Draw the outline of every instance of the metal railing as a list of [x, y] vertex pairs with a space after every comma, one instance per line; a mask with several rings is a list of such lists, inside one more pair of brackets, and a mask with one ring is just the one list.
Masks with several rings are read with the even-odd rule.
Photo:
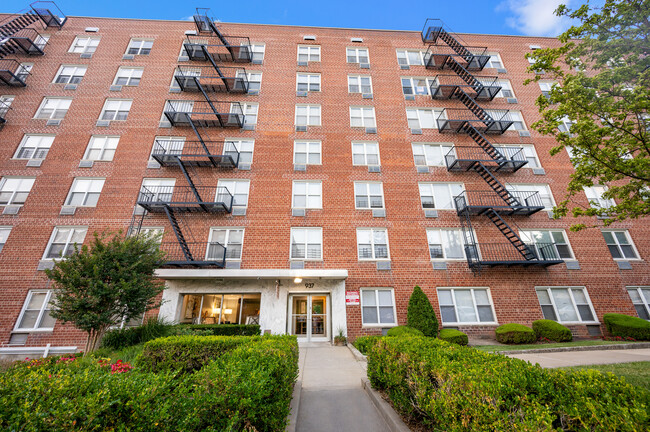
[[425, 67], [428, 69], [442, 69], [451, 67], [449, 62], [452, 59], [461, 66], [468, 71], [479, 71], [483, 69], [489, 61], [490, 57], [487, 53], [487, 48], [483, 47], [465, 46], [470, 55], [465, 56], [457, 54], [451, 47], [436, 45], [432, 45], [428, 47], [424, 57]]
[[499, 77], [481, 77], [481, 80], [476, 79], [477, 85], [470, 85], [458, 75], [436, 75], [434, 82], [430, 85], [430, 92], [433, 99], [449, 99], [459, 96], [458, 91], [460, 88], [469, 96], [476, 100], [492, 100], [499, 92], [502, 88], [497, 83]]
[[247, 75], [245, 69], [240, 67], [227, 67], [219, 66], [220, 75], [212, 66], [177, 66], [174, 77], [177, 82], [183, 91], [201, 91], [201, 87], [208, 92], [247, 93], [249, 87]]
[[[47, 41], [41, 36], [39, 32], [32, 28], [25, 28], [13, 34], [4, 42], [8, 49], [13, 49], [20, 48], [25, 54], [32, 55], [43, 55], [45, 46], [47, 45]], [[1, 42], [0, 46], [2, 46]]]
[[10, 104], [7, 103], [1, 100], [0, 101], [0, 125], [3, 125], [6, 121], [6, 116], [10, 109], [11, 109]]
[[456, 133], [461, 132], [465, 125], [470, 124], [478, 131], [482, 133], [503, 133], [515, 122], [509, 111], [505, 111], [496, 118], [485, 112], [484, 119], [479, 118], [477, 114], [468, 109], [457, 109], [445, 108], [438, 116], [436, 120], [439, 132], [452, 132]]
[[239, 162], [240, 154], [237, 143], [230, 141], [186, 141], [157, 139], [154, 144], [154, 148], [152, 153], [152, 157], [163, 166], [171, 164], [176, 164], [178, 159], [191, 165], [202, 166], [237, 167]]
[[4, 84], [10, 86], [19, 86], [23, 87], [26, 86], [25, 79], [31, 74], [24, 69], [18, 61], [11, 59], [0, 59], [0, 84]]
[[162, 242], [159, 249], [166, 253], [165, 262], [164, 266], [173, 266], [177, 267], [186, 266], [199, 266], [203, 267], [212, 266], [223, 268], [225, 266], [226, 252], [226, 247], [218, 242], [187, 242], [183, 245], [179, 242]]
[[67, 16], [63, 13], [53, 1], [38, 1], [34, 2], [30, 5], [33, 11], [37, 13], [41, 19], [45, 24], [48, 27], [52, 26], [61, 28], [67, 20]]
[[487, 151], [477, 146], [454, 146], [445, 156], [445, 162], [449, 171], [465, 171], [473, 167], [478, 161], [495, 171], [514, 172], [528, 163], [522, 147], [499, 147], [493, 146], [499, 158], [494, 158], [489, 155]]
[[539, 192], [535, 191], [508, 191], [510, 202], [506, 202], [502, 197], [492, 190], [482, 190], [478, 191], [465, 191], [454, 197], [454, 201], [458, 214], [468, 211], [472, 214], [480, 214], [489, 209], [492, 209], [500, 213], [529, 215], [545, 208]]
[[168, 104], [165, 108], [164, 114], [171, 123], [175, 126], [190, 126], [191, 122], [194, 126], [213, 127], [243, 127], [245, 118], [240, 102], [203, 101], [180, 101], [176, 109], [172, 104]]
[[208, 61], [209, 59], [206, 53], [213, 57], [217, 61], [226, 61], [246, 63], [252, 61], [252, 51], [249, 37], [235, 36], [228, 36], [228, 40], [229, 44], [224, 44], [217, 36], [197, 35], [187, 35], [187, 41], [183, 44], [188, 55], [191, 60]]
[[533, 258], [531, 259], [526, 259], [519, 250], [511, 243], [504, 242], [500, 243], [478, 243], [465, 245], [465, 251], [470, 267], [475, 266], [517, 265], [537, 265], [546, 266], [556, 264], [563, 262], [556, 254], [554, 243], [539, 243], [535, 245], [526, 245], [525, 253]]
[[202, 211], [207, 212], [231, 212], [233, 203], [233, 196], [226, 187], [220, 186], [215, 187], [209, 186], [142, 186], [136, 203], [150, 212], [164, 212], [165, 207], [172, 208], [179, 211], [192, 212]]

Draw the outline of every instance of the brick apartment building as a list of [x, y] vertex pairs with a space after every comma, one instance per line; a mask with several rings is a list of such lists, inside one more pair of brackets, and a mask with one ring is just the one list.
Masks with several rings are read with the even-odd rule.
[[[650, 287], [650, 223], [640, 220], [617, 223], [610, 228], [569, 232], [573, 218], [552, 219], [550, 210], [563, 196], [573, 169], [568, 153], [548, 155], [555, 142], [529, 128], [540, 116], [533, 102], [552, 85], [549, 80], [523, 87], [529, 64], [523, 54], [559, 43], [551, 38], [449, 33], [438, 21], [428, 20], [422, 32], [221, 23], [215, 25], [201, 9], [192, 21], [66, 17], [50, 2], [40, 2], [23, 14], [3, 16], [0, 72], [0, 353], [61, 352], [84, 345], [84, 334], [49, 317], [50, 286], [42, 269], [105, 229], [133, 232], [162, 231], [169, 262], [157, 272], [167, 285], [159, 315], [173, 322], [258, 323], [265, 332], [297, 334], [303, 340], [326, 341], [341, 331], [352, 338], [405, 323], [409, 296], [415, 284], [422, 286], [443, 324], [476, 335], [490, 335], [498, 324], [549, 318], [570, 326], [577, 335], [602, 334], [602, 314], [614, 311], [649, 318]], [[596, 186], [577, 199], [581, 205], [609, 205]]]

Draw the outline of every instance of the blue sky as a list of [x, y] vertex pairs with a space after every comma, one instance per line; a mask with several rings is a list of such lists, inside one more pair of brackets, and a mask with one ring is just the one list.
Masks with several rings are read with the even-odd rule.
[[[365, 0], [283, 1], [246, 1], [238, 0], [216, 1], [195, 0], [191, 2], [170, 0], [113, 0], [109, 1], [87, 0], [56, 0], [59, 6], [67, 15], [131, 18], [162, 19], [186, 19], [194, 13], [195, 7], [211, 7], [210, 15], [221, 21], [233, 22], [384, 29], [420, 30], [426, 18], [441, 18], [454, 32], [548, 36], [555, 36], [567, 27], [567, 23], [552, 14], [558, 4], [568, 2], [574, 6], [583, 0], [425, 0], [409, 1], [381, 0], [369, 1]], [[21, 0], [25, 2], [5, 2], [0, 8], [2, 12], [18, 12], [18, 10], [8, 10], [8, 5], [27, 6], [29, 0]]]

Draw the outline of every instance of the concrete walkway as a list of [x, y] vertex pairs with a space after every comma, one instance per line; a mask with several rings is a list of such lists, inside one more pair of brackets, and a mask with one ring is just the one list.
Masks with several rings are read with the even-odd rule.
[[504, 352], [508, 356], [525, 360], [533, 364], [537, 363], [541, 366], [547, 368], [601, 364], [621, 363], [643, 361], [650, 361], [650, 349], [611, 350], [578, 351], [568, 352], [518, 354], [508, 354]]
[[301, 344], [299, 364], [300, 370], [299, 380], [302, 384], [296, 427], [297, 432], [335, 432], [339, 431], [344, 432], [352, 431], [359, 432], [386, 432], [390, 430], [377, 410], [361, 386], [361, 378], [367, 375], [363, 365], [357, 361], [347, 347], [336, 347], [329, 344]]

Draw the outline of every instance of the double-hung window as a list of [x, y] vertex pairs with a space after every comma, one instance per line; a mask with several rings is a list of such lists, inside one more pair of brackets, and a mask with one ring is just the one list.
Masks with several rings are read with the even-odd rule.
[[454, 202], [454, 198], [462, 193], [464, 189], [464, 185], [461, 183], [419, 183], [419, 190], [423, 209], [452, 210], [456, 209]]
[[255, 64], [260, 64], [263, 62], [265, 51], [265, 44], [257, 43], [253, 43], [248, 47], [250, 47], [251, 57], [252, 62]]
[[596, 322], [595, 314], [586, 290], [584, 287], [536, 287], [536, 291], [543, 314], [544, 318], [562, 323], [573, 323]]
[[65, 206], [84, 207], [96, 207], [97, 203], [105, 182], [105, 178], [75, 178], [65, 202]]
[[32, 290], [29, 291], [14, 328], [14, 332], [41, 331], [52, 331], [56, 321], [51, 315], [53, 296], [53, 290]]
[[242, 228], [212, 228], [210, 231], [208, 248], [206, 254], [206, 260], [221, 260], [223, 257], [222, 249], [217, 247], [211, 247], [214, 242], [218, 243], [226, 248], [225, 256], [226, 260], [241, 260], [243, 243], [244, 229]]
[[171, 202], [175, 185], [175, 179], [165, 178], [149, 178], [143, 180], [140, 193], [138, 200], [148, 202]]
[[87, 66], [62, 65], [58, 71], [55, 77], [54, 83], [72, 84], [76, 84], [80, 83], [85, 74], [87, 70]]
[[376, 123], [375, 112], [374, 107], [350, 107], [350, 123], [351, 127], [359, 127], [372, 128], [376, 127]]
[[521, 112], [517, 111], [497, 110], [493, 110], [487, 109], [485, 110], [494, 120], [498, 121], [500, 120], [504, 122], [507, 121], [512, 121], [511, 126], [506, 130], [511, 131], [527, 131]]
[[368, 48], [346, 48], [347, 60], [348, 63], [352, 63], [369, 64]]
[[545, 98], [550, 99], [550, 94], [552, 89], [554, 85], [558, 85], [555, 82], [551, 81], [539, 81], [538, 84], [540, 88], [541, 93], [543, 94]]
[[628, 292], [639, 317], [646, 320], [650, 320], [650, 286], [635, 286], [633, 287], [627, 287]]
[[249, 190], [250, 184], [250, 180], [218, 180], [218, 188], [225, 187], [228, 191], [233, 197], [233, 208], [237, 207], [240, 208], [246, 208], [248, 203]]
[[534, 147], [533, 145], [520, 145], [514, 144], [510, 145], [506, 144], [493, 144], [493, 146], [499, 150], [502, 155], [508, 159], [520, 160], [524, 157], [527, 161], [527, 164], [523, 167], [530, 168], [537, 168], [541, 166]]
[[465, 258], [465, 253], [464, 249], [463, 236], [461, 231], [456, 229], [445, 229], [429, 228], [426, 230], [431, 260], [461, 260]]
[[71, 104], [72, 99], [66, 98], [61, 98], [45, 97], [36, 113], [35, 118], [39, 119], [54, 120], [60, 120], [64, 118]]
[[437, 120], [442, 111], [441, 109], [428, 108], [418, 109], [412, 109], [410, 108], [406, 110], [409, 129], [432, 129], [437, 128]]
[[322, 228], [319, 227], [313, 228], [291, 228], [291, 259], [308, 260], [322, 260], [323, 255], [322, 232]]
[[608, 189], [604, 186], [593, 186], [589, 187], [583, 186], [584, 191], [590, 204], [592, 208], [599, 208], [604, 209], [612, 207], [616, 205], [613, 199], [608, 199], [603, 197], [603, 195]]
[[355, 200], [355, 209], [377, 209], [384, 208], [383, 187], [381, 182], [354, 182]]
[[639, 257], [635, 247], [631, 240], [627, 231], [623, 230], [604, 230], [602, 233], [608, 248], [614, 260], [638, 259]]
[[235, 151], [239, 151], [239, 164], [249, 165], [252, 164], [255, 140], [245, 140], [234, 138], [226, 138], [224, 142], [224, 155], [232, 154], [236, 154]]
[[426, 63], [425, 52], [420, 50], [397, 50], [397, 54], [398, 64], [401, 66], [406, 66], [425, 65]]
[[321, 165], [321, 141], [294, 141], [294, 164], [301, 165]]
[[397, 325], [396, 317], [394, 291], [390, 288], [362, 288], [360, 291], [362, 315], [362, 324], [365, 326], [371, 326], [375, 325], [384, 326]]
[[313, 74], [297, 73], [297, 92], [319, 92], [321, 89], [321, 74]]
[[431, 85], [435, 82], [435, 78], [425, 78], [405, 77], [401, 78], [403, 94], [406, 95], [429, 95]]
[[11, 231], [12, 227], [8, 226], [0, 226], [0, 252], [1, 252], [6, 242]]
[[558, 126], [559, 131], [565, 133], [569, 134], [571, 133], [571, 129], [574, 123], [569, 117], [565, 116], [560, 119], [560, 123]]
[[84, 160], [101, 161], [112, 161], [120, 138], [119, 136], [92, 135], [83, 158]]
[[10, 108], [15, 98], [15, 96], [5, 95], [0, 95], [0, 119], [4, 119]]
[[451, 143], [412, 143], [412, 148], [414, 159], [415, 166], [445, 166], [445, 157], [455, 146]]
[[42, 259], [52, 259], [69, 256], [73, 254], [77, 245], [80, 248], [85, 238], [88, 227], [85, 226], [81, 227], [55, 227], [49, 241]]
[[132, 104], [132, 100], [107, 99], [100, 115], [100, 120], [109, 121], [123, 121], [127, 119]]
[[15, 206], [24, 204], [32, 188], [36, 178], [34, 177], [3, 177], [0, 181], [0, 206], [8, 206], [10, 205]]
[[248, 84], [248, 93], [258, 93], [261, 89], [262, 72], [249, 72], [239, 71], [235, 74], [237, 78], [241, 78], [245, 77]]
[[144, 68], [128, 67], [119, 67], [114, 80], [113, 85], [128, 86], [138, 86], [141, 80], [143, 74]]
[[498, 53], [490, 53], [492, 54], [487, 54], [489, 55], [489, 59], [485, 66], [487, 68], [491, 68], [502, 69], [504, 68], [503, 63]]
[[320, 46], [314, 46], [298, 45], [298, 62], [320, 62]]
[[258, 109], [259, 105], [256, 103], [240, 103], [239, 105], [231, 104], [230, 111], [232, 113], [238, 113], [240, 106], [243, 111], [244, 117], [244, 125], [255, 125], [257, 122], [258, 113]]
[[89, 54], [93, 54], [96, 50], [98, 46], [100, 41], [100, 37], [87, 37], [77, 36], [73, 42], [69, 50], [70, 53]]
[[[550, 186], [546, 184], [506, 184], [506, 190], [514, 192], [537, 192], [536, 198], [530, 201], [532, 205], [532, 203], [541, 201], [541, 203], [544, 207], [545, 210], [552, 210], [555, 204], [551, 191]], [[530, 196], [528, 195], [519, 195], [522, 196]]]
[[385, 228], [357, 228], [357, 238], [358, 260], [385, 260], [389, 259], [389, 249], [387, 231]]
[[483, 324], [496, 322], [491, 297], [488, 288], [438, 288], [437, 292], [441, 315], [443, 325], [464, 324]]
[[26, 134], [23, 138], [14, 156], [15, 159], [41, 160], [46, 158], [55, 138], [55, 135], [34, 135]]
[[356, 75], [348, 75], [348, 87], [349, 93], [372, 94], [372, 81], [370, 76]]
[[299, 209], [322, 209], [322, 181], [304, 181], [293, 181], [292, 208]]
[[[500, 86], [501, 90], [497, 93], [496, 97], [513, 98], [515, 97], [510, 81], [506, 79], [499, 79], [501, 80], [497, 80], [496, 85]], [[491, 80], [488, 80], [488, 82], [483, 82], [484, 84], [489, 83], [491, 83]]]
[[130, 40], [127, 50], [126, 54], [131, 55], [149, 55], [151, 51], [153, 44], [153, 40], [149, 39], [143, 39], [135, 38]]
[[372, 166], [376, 166], [380, 165], [379, 152], [379, 146], [377, 142], [352, 142], [352, 149], [353, 165]]
[[522, 239], [526, 244], [534, 247], [539, 257], [546, 260], [555, 260], [560, 259], [571, 260], [575, 259], [571, 248], [567, 240], [566, 233], [562, 230], [523, 230], [519, 232]]
[[321, 105], [296, 105], [295, 110], [295, 124], [298, 126], [321, 126]]

